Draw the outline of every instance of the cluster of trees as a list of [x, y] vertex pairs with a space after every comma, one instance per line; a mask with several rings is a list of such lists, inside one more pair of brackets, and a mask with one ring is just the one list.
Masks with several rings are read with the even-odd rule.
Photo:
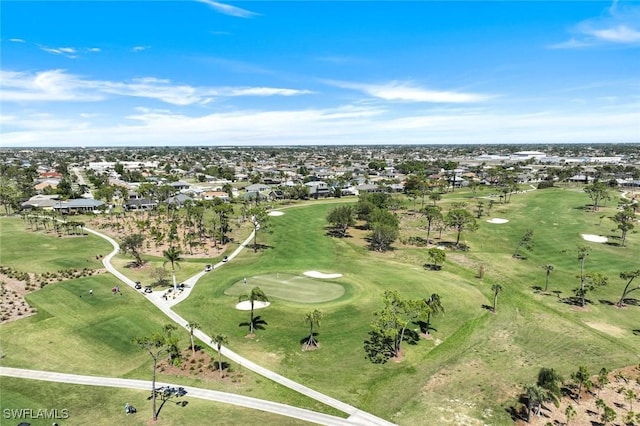
[[[540, 368], [536, 384], [529, 384], [524, 386], [522, 397], [526, 404], [527, 416], [526, 422], [530, 422], [532, 413], [540, 417], [543, 404], [552, 402], [557, 408], [564, 393], [564, 389], [571, 390], [571, 398], [579, 405], [584, 391], [591, 392], [595, 389], [596, 407], [600, 412], [600, 421], [605, 425], [615, 420], [617, 416], [616, 411], [605, 402], [598, 394], [610, 381], [609, 377], [611, 372], [603, 367], [596, 376], [592, 376], [585, 365], [580, 365], [577, 370], [571, 373], [569, 381], [565, 381], [561, 375], [551, 368]], [[622, 394], [629, 405], [627, 412], [623, 420], [625, 424], [633, 424], [640, 421], [640, 413], [633, 413], [633, 403], [638, 397], [633, 389], [622, 386], [617, 391]], [[564, 411], [567, 425], [577, 417], [576, 407], [569, 403]], [[615, 378], [628, 383], [628, 380], [619, 372]]]
[[372, 329], [369, 333], [368, 339], [364, 341], [364, 348], [366, 356], [372, 363], [385, 363], [392, 358], [396, 358], [400, 355], [403, 341], [408, 340], [415, 343], [419, 340], [419, 336], [410, 326], [415, 325], [420, 327], [421, 332], [428, 334], [431, 329], [431, 317], [436, 314], [444, 312], [440, 297], [437, 293], [426, 299], [406, 299], [398, 291], [386, 290], [383, 295], [383, 308], [374, 313], [374, 320], [371, 325]]

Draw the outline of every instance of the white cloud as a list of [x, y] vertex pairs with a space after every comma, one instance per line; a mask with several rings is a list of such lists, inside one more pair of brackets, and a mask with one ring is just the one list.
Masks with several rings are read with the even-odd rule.
[[150, 46], [134, 46], [131, 50], [134, 52], [140, 52], [146, 50], [150, 48]]
[[96, 92], [90, 93], [84, 90], [85, 83], [75, 76], [67, 73], [63, 70], [51, 70], [33, 74], [29, 73], [15, 72], [0, 70], [0, 99], [4, 102], [60, 101], [96, 101], [104, 98], [104, 96]]
[[394, 81], [384, 84], [367, 84], [346, 82], [326, 81], [327, 83], [338, 87], [360, 91], [370, 96], [389, 101], [421, 102], [434, 103], [471, 103], [484, 101], [494, 96], [483, 94], [433, 90], [421, 88], [409, 83], [399, 82]]
[[261, 87], [247, 87], [245, 88], [231, 88], [223, 89], [219, 92], [228, 96], [272, 96], [276, 95], [283, 96], [294, 96], [315, 93], [308, 90], [301, 90], [281, 88]]
[[236, 17], [246, 18], [250, 18], [254, 16], [258, 16], [259, 14], [240, 8], [233, 6], [210, 0], [196, 0], [206, 4], [216, 11], [223, 14]]
[[498, 111], [456, 109], [452, 111], [441, 110], [396, 116], [393, 110], [377, 107], [362, 107], [348, 105], [334, 108], [294, 110], [242, 110], [201, 115], [188, 115], [170, 111], [141, 108], [135, 113], [119, 118], [107, 125], [63, 117], [26, 115], [17, 113], [4, 120], [3, 143], [8, 146], [24, 145], [35, 146], [86, 146], [229, 145], [310, 145], [314, 144], [341, 145], [366, 144], [486, 143], [556, 143], [579, 142], [631, 142], [640, 140], [640, 132], [637, 125], [637, 108], [618, 107], [594, 109], [588, 106], [584, 111], [571, 112], [548, 110], [525, 113], [505, 113]]
[[595, 46], [611, 45], [636, 46], [640, 45], [640, 6], [622, 5], [614, 1], [611, 7], [605, 10], [602, 16], [582, 21], [571, 28], [570, 32], [575, 35], [568, 40], [548, 46], [555, 49], [571, 49]]
[[27, 42], [23, 39], [17, 38], [12, 38], [8, 40], [11, 42], [21, 43], [25, 43]]
[[187, 85], [175, 84], [169, 80], [152, 77], [145, 77], [123, 82], [85, 79], [62, 70], [51, 70], [35, 73], [0, 71], [0, 78], [1, 99], [5, 102], [49, 101], [96, 101], [104, 99], [109, 95], [155, 99], [169, 104], [182, 106], [209, 103], [214, 97], [260, 96], [292, 96], [303, 95], [312, 93], [311, 91], [285, 88], [261, 87], [200, 87]]
[[64, 56], [71, 59], [76, 59], [80, 53], [96, 53], [101, 51], [101, 49], [96, 47], [87, 48], [69, 47], [49, 47], [42, 45], [37, 45], [39, 49], [45, 52], [55, 55], [59, 55]]
[[624, 25], [620, 25], [616, 27], [597, 30], [592, 30], [592, 35], [598, 39], [605, 41], [616, 43], [635, 43], [640, 42], [640, 31], [635, 30]]

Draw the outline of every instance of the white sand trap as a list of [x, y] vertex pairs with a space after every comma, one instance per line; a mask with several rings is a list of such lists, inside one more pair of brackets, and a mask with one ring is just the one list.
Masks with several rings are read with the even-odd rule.
[[608, 240], [608, 238], [603, 236], [588, 234], [581, 234], [582, 238], [587, 241], [601, 243], [606, 243]]
[[503, 224], [509, 222], [507, 219], [497, 218], [493, 218], [486, 221], [489, 223], [498, 224]]
[[312, 278], [316, 278], [327, 279], [338, 278], [342, 277], [342, 274], [327, 274], [316, 271], [306, 271], [305, 273], [304, 271], [304, 275]]
[[284, 215], [284, 212], [280, 211], [270, 211], [268, 214], [268, 216], [280, 216]]
[[[249, 301], [242, 301], [237, 304], [236, 307], [237, 310], [247, 311], [251, 310], [251, 302]], [[254, 302], [254, 310], [264, 308], [269, 306], [271, 302], [255, 301]]]

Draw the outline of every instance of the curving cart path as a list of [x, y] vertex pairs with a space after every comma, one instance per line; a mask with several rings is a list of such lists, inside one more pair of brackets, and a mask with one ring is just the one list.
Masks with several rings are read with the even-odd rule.
[[[349, 424], [356, 425], [392, 425], [394, 424], [312, 389], [265, 368], [245, 358], [223, 346], [220, 351], [222, 355], [242, 366], [273, 381], [343, 412], [349, 415]], [[183, 318], [172, 310], [172, 306], [184, 300], [190, 293], [199, 278], [203, 276], [206, 272], [201, 272], [185, 281], [185, 289], [174, 299], [164, 300], [158, 291], [157, 295], [151, 293], [147, 299], [180, 326], [187, 329], [188, 321]], [[103, 258], [103, 263], [106, 269], [124, 283], [135, 290], [135, 282], [116, 269], [111, 263], [111, 259], [118, 253], [120, 248], [118, 244], [113, 238], [91, 229], [85, 227], [86, 231], [106, 240], [113, 246], [114, 250]], [[217, 350], [211, 342], [212, 338], [201, 331], [196, 329], [193, 334], [205, 344], [213, 349]], [[236, 257], [253, 239], [253, 233], [228, 257], [228, 262]], [[214, 270], [225, 264], [221, 262], [213, 266]]]
[[[324, 425], [339, 425], [351, 426], [355, 424], [350, 420], [288, 405], [235, 394], [185, 386], [188, 397], [196, 398], [239, 406], [263, 411]], [[30, 370], [4, 367], [0, 367], [0, 376], [4, 376], [17, 378], [82, 385], [135, 389], [148, 391], [151, 385], [150, 381], [117, 378], [69, 374], [35, 370]], [[180, 386], [175, 384], [156, 382], [157, 386]]]

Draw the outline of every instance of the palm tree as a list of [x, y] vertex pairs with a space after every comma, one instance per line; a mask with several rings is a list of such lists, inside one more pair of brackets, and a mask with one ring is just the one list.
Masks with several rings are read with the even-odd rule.
[[578, 371], [572, 373], [571, 377], [578, 386], [577, 393], [577, 402], [579, 403], [581, 397], [581, 393], [583, 385], [588, 387], [590, 385], [589, 381], [590, 375], [586, 367], [584, 366], [579, 366]]
[[427, 318], [425, 328], [425, 333], [429, 335], [429, 330], [431, 329], [430, 324], [430, 320], [432, 315], [436, 315], [443, 312], [444, 314], [445, 310], [441, 303], [441, 298], [437, 293], [433, 293], [428, 299], [424, 299], [424, 303], [428, 306]]
[[255, 301], [260, 301], [267, 302], [268, 299], [264, 292], [258, 287], [254, 287], [249, 295], [244, 294], [238, 297], [240, 302], [249, 300], [250, 304], [250, 320], [249, 324], [250, 330], [250, 335], [254, 335], [254, 305]]
[[188, 329], [189, 327], [190, 334], [190, 338], [192, 353], [194, 358], [195, 358], [195, 354], [194, 335], [194, 330], [202, 328], [201, 327], [201, 326], [198, 322], [194, 321], [192, 321], [187, 324]]
[[492, 309], [495, 314], [496, 312], [498, 295], [502, 290], [503, 292], [503, 287], [499, 284], [495, 284], [491, 286], [494, 293], [493, 302], [493, 307]]
[[317, 309], [313, 311], [306, 314], [304, 318], [306, 323], [308, 323], [310, 327], [309, 337], [307, 341], [305, 346], [305, 350], [309, 348], [309, 346], [317, 346], [317, 342], [314, 336], [313, 329], [314, 325], [320, 326], [320, 322], [323, 317], [322, 312]]
[[545, 270], [546, 274], [546, 278], [544, 291], [546, 294], [548, 287], [550, 273], [554, 270], [554, 265], [550, 264], [541, 265], [543, 266], [541, 267]]
[[163, 255], [166, 260], [163, 264], [164, 267], [168, 263], [170, 263], [172, 268], [172, 272], [174, 292], [174, 298], [177, 290], [176, 278], [175, 273], [175, 266], [181, 267], [178, 262], [181, 260], [180, 256], [182, 251], [173, 246], [170, 246], [169, 249], [163, 251]]
[[570, 421], [574, 419], [577, 415], [577, 413], [575, 409], [572, 405], [568, 405], [565, 410], [565, 414], [567, 418], [566, 424], [569, 425]]
[[212, 338], [211, 343], [215, 345], [218, 352], [218, 368], [220, 376], [221, 379], [222, 377], [222, 360], [221, 349], [223, 344], [228, 344], [228, 339], [226, 335], [222, 334], [217, 334]]
[[535, 407], [535, 414], [539, 417], [540, 412], [543, 402], [547, 400], [547, 396], [548, 392], [543, 388], [537, 385], [528, 385], [525, 389], [525, 394], [526, 394], [528, 403], [527, 404], [527, 422], [531, 421], [530, 420], [530, 416], [531, 412]]

